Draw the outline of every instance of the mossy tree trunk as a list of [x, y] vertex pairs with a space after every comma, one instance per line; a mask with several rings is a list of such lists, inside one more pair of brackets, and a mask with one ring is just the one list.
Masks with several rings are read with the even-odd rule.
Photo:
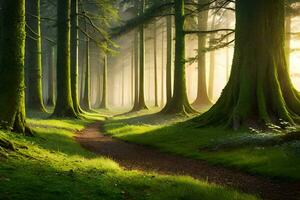
[[85, 77], [84, 92], [82, 102], [82, 108], [87, 111], [89, 111], [91, 110], [90, 99], [90, 88], [91, 90], [90, 81], [90, 74], [91, 76], [90, 69], [90, 42], [88, 37], [86, 37], [86, 41], [85, 56], [86, 60], [85, 69]]
[[[198, 34], [198, 82], [197, 95], [196, 99], [193, 104], [193, 106], [201, 108], [206, 107], [211, 105], [211, 103], [209, 99], [207, 90], [206, 71], [206, 55], [205, 51], [207, 36], [202, 34]], [[208, 16], [209, 10], [201, 12], [198, 15], [198, 30], [203, 31], [207, 30]], [[197, 0], [199, 4], [205, 4], [209, 2], [207, 1]]]
[[132, 111], [137, 111], [139, 108], [139, 49], [139, 37], [138, 32], [139, 31], [135, 30], [134, 35], [134, 70], [135, 68], [134, 77], [134, 101]]
[[79, 104], [78, 93], [78, 41], [79, 43], [78, 30], [79, 23], [78, 20], [78, 0], [71, 0], [71, 90], [73, 105], [74, 111], [78, 114], [82, 113], [82, 111]]
[[102, 91], [102, 98], [100, 107], [101, 109], [105, 109], [109, 108], [107, 106], [107, 66], [108, 68], [107, 63], [107, 55], [104, 55], [103, 62], [103, 72], [102, 76], [103, 76], [102, 88], [103, 86]]
[[1, 8], [0, 27], [6, 27], [0, 29], [0, 105], [0, 129], [11, 130], [22, 134], [27, 133], [29, 129], [26, 128], [25, 113], [25, 94], [24, 90], [25, 86], [24, 79], [24, 62], [25, 40], [25, 0], [16, 0], [12, 1], [1, 1]]
[[49, 50], [48, 61], [48, 92], [47, 105], [50, 106], [54, 106], [54, 69], [55, 65], [54, 62], [55, 56], [55, 48], [54, 46], [50, 46]]
[[290, 46], [291, 40], [291, 21], [292, 17], [293, 16], [290, 15], [286, 16], [285, 24], [286, 30], [286, 36], [285, 45], [286, 59], [287, 65], [290, 69], [290, 60], [291, 44]]
[[57, 0], [57, 95], [55, 107], [52, 117], [63, 117], [76, 118], [78, 117], [74, 110], [71, 92], [71, 84], [70, 49], [70, 0]]
[[26, 52], [26, 63], [27, 83], [26, 103], [26, 107], [36, 111], [40, 111], [44, 112], [45, 110], [42, 94], [42, 58], [41, 39], [40, 16], [40, 0], [26, 0], [26, 21], [27, 25]]
[[184, 11], [184, 0], [174, 0], [175, 16], [175, 62], [174, 83], [173, 96], [171, 100], [167, 104], [162, 111], [162, 113], [177, 114], [187, 114], [196, 113], [190, 105], [187, 94], [186, 80], [185, 63], [185, 39], [184, 24], [185, 20]]
[[[145, 101], [145, 89], [144, 91], [145, 83], [145, 73], [144, 75], [145, 69], [145, 35], [144, 24], [141, 24], [139, 27], [139, 93], [139, 97], [137, 110], [140, 110], [147, 109], [147, 107]], [[139, 11], [141, 15], [144, 12], [145, 0], [141, 0], [140, 5]]]
[[166, 75], [166, 101], [169, 102], [171, 101], [172, 95], [172, 68], [173, 50], [173, 39], [172, 20], [172, 16], [168, 16], [167, 19], [167, 52]]
[[299, 122], [300, 106], [300, 95], [294, 88], [291, 82], [285, 57], [284, 45], [285, 35], [285, 17], [284, 0], [254, 0], [250, 1], [246, 0], [238, 0], [236, 3], [236, 31], [235, 48], [231, 74], [229, 81], [216, 104], [207, 112], [195, 120], [201, 125], [212, 125], [210, 126], [222, 125], [236, 129], [243, 127], [257, 126], [264, 127], [269, 124], [277, 124], [285, 127], [280, 121], [285, 121], [292, 125]]

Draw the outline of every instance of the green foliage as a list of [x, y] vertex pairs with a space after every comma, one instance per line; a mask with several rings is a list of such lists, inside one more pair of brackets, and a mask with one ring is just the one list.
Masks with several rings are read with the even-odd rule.
[[[37, 134], [34, 138], [26, 138], [16, 134], [0, 132], [0, 137], [15, 143], [16, 151], [0, 150], [0, 195], [0, 199], [63, 199], [99, 199], [103, 200], [138, 199], [166, 200], [181, 199], [197, 200], [198, 198], [205, 199], [256, 199], [255, 197], [242, 194], [237, 192], [204, 182], [197, 181], [191, 178], [174, 176], [165, 176], [154, 174], [148, 174], [137, 171], [126, 171], [122, 169], [114, 162], [106, 158], [97, 156], [82, 149], [73, 139], [74, 131], [82, 129], [90, 120], [86, 121], [78, 120], [44, 120], [32, 119], [28, 121]], [[102, 119], [104, 118], [94, 115], [93, 119]], [[1, 156], [3, 154], [7, 156]]]

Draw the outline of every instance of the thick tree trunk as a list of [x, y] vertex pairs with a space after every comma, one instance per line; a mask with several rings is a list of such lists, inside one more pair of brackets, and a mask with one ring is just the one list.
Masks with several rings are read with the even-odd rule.
[[154, 92], [155, 92], [154, 96], [155, 100], [155, 105], [153, 106], [158, 107], [158, 85], [157, 68], [157, 31], [156, 22], [154, 22], [153, 36], [154, 56]]
[[195, 113], [195, 110], [190, 106], [187, 94], [186, 84], [185, 55], [185, 42], [184, 23], [185, 19], [184, 12], [184, 0], [179, 0], [174, 2], [175, 6], [175, 30], [176, 34], [175, 45], [175, 62], [174, 85], [174, 90], [172, 99], [167, 104], [162, 111], [164, 113], [188, 114]]
[[103, 75], [102, 92], [102, 98], [100, 107], [101, 109], [105, 109], [109, 108], [107, 106], [107, 55], [104, 55], [103, 64], [103, 73], [102, 77]]
[[50, 106], [54, 106], [54, 73], [54, 69], [55, 65], [54, 62], [55, 56], [55, 51], [54, 46], [51, 46], [49, 49], [48, 66], [48, 92], [47, 105]]
[[24, 90], [25, 86], [24, 79], [24, 61], [25, 39], [25, 0], [16, 0], [14, 1], [1, 1], [2, 5], [0, 21], [0, 27], [6, 27], [0, 29], [0, 105], [0, 129], [11, 130], [22, 134], [30, 132], [27, 132], [25, 117], [25, 99]]
[[[206, 46], [206, 39], [207, 39], [206, 35], [199, 34], [198, 37], [198, 84], [197, 95], [196, 99], [192, 105], [198, 108], [204, 108], [211, 105], [211, 103], [209, 99], [207, 91], [206, 74], [206, 54], [204, 50]], [[198, 30], [203, 31], [207, 30], [208, 16], [209, 10], [201, 12], [198, 15]], [[198, 0], [199, 5], [200, 4], [204, 4], [209, 3], [206, 1]]]
[[78, 24], [79, 26], [78, 17], [78, 0], [71, 0], [71, 53], [71, 90], [73, 105], [74, 111], [78, 114], [82, 113], [82, 111], [79, 104], [78, 93], [78, 43], [79, 39], [78, 34]]
[[247, 127], [254, 126], [266, 127], [271, 123], [285, 127], [284, 121], [292, 125], [299, 122], [300, 106], [300, 98], [299, 94], [293, 87], [289, 75], [285, 57], [284, 44], [285, 31], [284, 26], [284, 0], [254, 0], [250, 1], [246, 0], [238, 0], [236, 3], [236, 29], [235, 50], [230, 79], [217, 103], [207, 112], [195, 120], [201, 125], [209, 125], [214, 126], [222, 124], [235, 129], [245, 126]]
[[74, 110], [73, 105], [71, 93], [71, 87], [70, 52], [70, 0], [57, 0], [57, 14], [58, 12], [57, 21], [57, 96], [55, 109], [52, 117], [66, 117], [77, 118], [77, 115]]
[[172, 20], [172, 16], [168, 16], [167, 19], [167, 54], [166, 73], [166, 93], [167, 103], [171, 101], [172, 95], [172, 73], [173, 47], [173, 39]]
[[43, 101], [42, 92], [42, 57], [41, 40], [40, 17], [40, 0], [26, 0], [26, 22], [28, 26], [27, 28], [26, 51], [26, 61], [27, 67], [26, 65], [27, 80], [26, 107], [33, 110], [45, 112], [45, 109]]

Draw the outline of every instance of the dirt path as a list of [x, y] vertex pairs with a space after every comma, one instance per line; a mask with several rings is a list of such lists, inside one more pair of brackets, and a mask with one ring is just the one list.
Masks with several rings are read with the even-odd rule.
[[117, 162], [123, 167], [127, 169], [136, 169], [144, 171], [153, 171], [161, 174], [180, 175], [187, 175], [198, 179], [207, 180], [209, 182], [231, 187], [247, 193], [250, 193], [258, 195], [264, 199], [279, 200], [300, 200], [300, 183], [285, 183], [282, 181], [277, 181], [257, 176], [250, 175], [242, 172], [221, 167], [212, 166], [203, 161], [199, 161], [168, 154], [160, 152], [154, 149], [139, 145], [124, 142], [104, 135], [100, 133], [101, 122], [98, 122], [90, 125], [75, 136], [76, 140], [86, 149], [100, 155], [111, 158]]

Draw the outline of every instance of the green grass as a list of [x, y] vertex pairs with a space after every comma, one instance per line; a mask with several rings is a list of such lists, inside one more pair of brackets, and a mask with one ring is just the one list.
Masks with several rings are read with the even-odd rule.
[[[27, 120], [37, 135], [31, 138], [25, 137], [15, 134], [0, 131], [0, 137], [13, 142], [17, 150], [15, 151], [10, 151], [0, 148], [0, 199], [40, 200], [45, 199], [86, 199], [117, 200], [127, 199], [138, 200], [148, 199], [151, 200], [179, 200], [232, 199], [256, 199], [255, 197], [239, 193], [233, 190], [195, 180], [189, 177], [167, 176], [145, 173], [138, 171], [128, 171], [124, 170], [111, 160], [97, 156], [81, 148], [73, 139], [74, 132], [83, 128], [91, 120], [60, 120], [38, 119], [39, 116], [33, 115], [34, 119]], [[103, 119], [94, 114], [93, 119]]]
[[[185, 122], [186, 118], [172, 118], [172, 116], [156, 115], [146, 115], [142, 116], [130, 115], [128, 116], [118, 117], [107, 122], [105, 126], [107, 133], [123, 140], [151, 146], [163, 151], [181, 155], [191, 158], [205, 160], [215, 165], [220, 165], [245, 171], [253, 174], [257, 174], [270, 177], [291, 180], [300, 180], [300, 142], [295, 141], [280, 145], [260, 145], [272, 138], [277, 138], [279, 134], [273, 133], [254, 133], [247, 131], [228, 131], [216, 128], [197, 128], [189, 122]], [[212, 148], [221, 146], [225, 144], [235, 145], [231, 148], [215, 151], [209, 151], [203, 150], [208, 147]]]

